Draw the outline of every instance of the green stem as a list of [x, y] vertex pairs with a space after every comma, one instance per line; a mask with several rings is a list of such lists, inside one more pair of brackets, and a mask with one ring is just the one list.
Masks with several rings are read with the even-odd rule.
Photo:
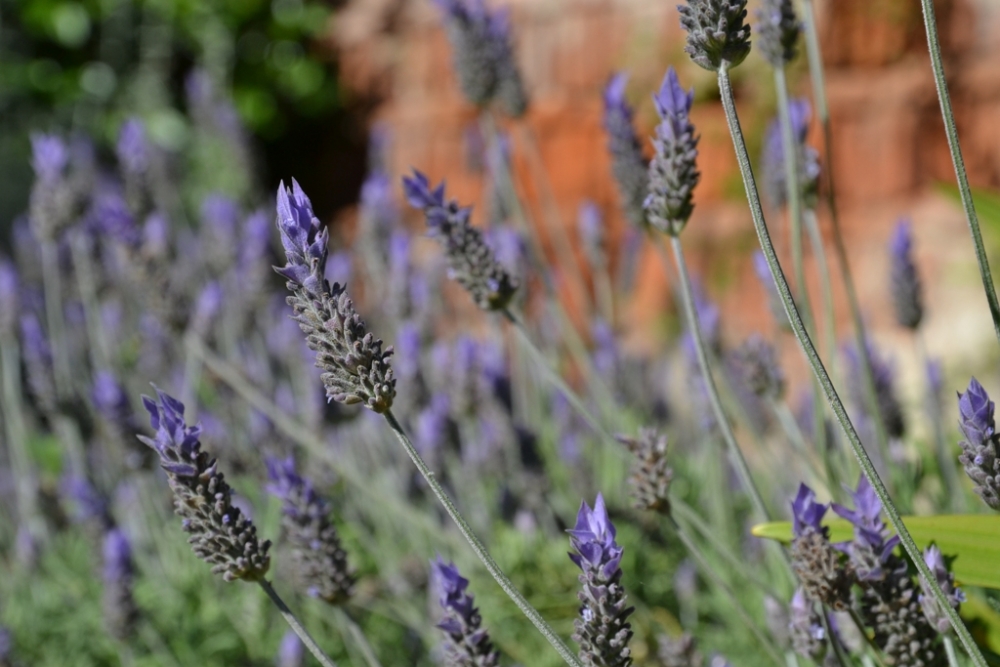
[[592, 410], [587, 407], [579, 396], [566, 382], [558, 371], [552, 367], [544, 355], [532, 342], [521, 319], [507, 308], [500, 312], [514, 327], [524, 346], [535, 359], [536, 366], [565, 397], [573, 407], [594, 431], [610, 442], [616, 442], [614, 438], [595, 417]]
[[783, 165], [789, 214], [791, 225], [791, 251], [798, 295], [808, 330], [814, 334], [815, 330], [813, 322], [812, 311], [806, 283], [803, 259], [803, 245], [802, 238], [803, 216], [797, 154], [797, 145], [791, 121], [789, 96], [784, 66], [782, 66], [774, 68], [774, 76], [778, 102], [779, 123], [782, 139]]
[[802, 0], [803, 20], [805, 27], [808, 60], [817, 112], [822, 128], [824, 153], [826, 164], [822, 171], [826, 180], [826, 196], [831, 218], [832, 233], [836, 260], [843, 280], [862, 368], [864, 388], [875, 428], [877, 442], [882, 459], [886, 459], [888, 447], [885, 427], [881, 415], [877, 409], [877, 394], [871, 362], [867, 352], [865, 327], [839, 220], [834, 179], [832, 130], [825, 88], [825, 77], [822, 57], [812, 4], [812, 0]]
[[945, 127], [948, 144], [957, 180], [963, 207], [975, 249], [977, 261], [996, 335], [1000, 342], [1000, 310], [985, 248], [960, 146], [956, 124], [946, 81], [933, 4], [933, 0], [921, 0], [925, 27], [935, 83]]
[[340, 605], [334, 608], [334, 613], [341, 625], [345, 628], [360, 651], [368, 667], [382, 667], [373, 648], [362, 631], [349, 612]]
[[986, 663], [968, 630], [924, 561], [922, 554], [903, 522], [897, 509], [863, 446], [840, 398], [817, 352], [794, 302], [786, 279], [775, 251], [764, 217], [736, 109], [727, 62], [718, 71], [719, 88], [729, 127], [750, 207], [756, 232], [795, 335], [837, 418], [865, 475], [879, 499], [886, 514], [901, 543], [921, 574], [930, 584], [933, 595], [944, 610], [963, 645], [977, 667], [986, 667]]
[[390, 410], [383, 415], [402, 446], [437, 498], [480, 560], [502, 589], [549, 642], [567, 664], [573, 667], [583, 667], [582, 664], [539, 613], [524, 597], [502, 571], [473, 531], [452, 501], [432, 470], [427, 466]]
[[842, 667], [848, 667], [850, 663], [845, 656], [841, 645], [836, 635], [833, 631], [828, 616], [828, 609], [822, 605], [820, 615], [825, 634], [837, 660], [838, 664]]
[[697, 359], [706, 387], [713, 412], [733, 463], [741, 479], [749, 494], [755, 509], [761, 520], [768, 521], [770, 516], [763, 499], [756, 485], [724, 411], [710, 367], [705, 343], [693, 302], [693, 294], [681, 243], [678, 236], [670, 236], [671, 246], [680, 281], [682, 300], [689, 330], [694, 341]]
[[668, 519], [677, 536], [705, 574], [713, 583], [728, 599], [738, 615], [773, 661], [781, 667], [784, 667], [784, 660], [776, 651], [762, 631], [752, 619], [748, 612], [730, 587], [722, 580], [711, 566], [698, 546], [683, 529], [672, 516], [668, 515]]
[[827, 344], [827, 363], [831, 370], [831, 374], [835, 375], [836, 347], [836, 318], [832, 286], [832, 280], [826, 258], [824, 246], [815, 211], [807, 208], [804, 212], [804, 219], [805, 227], [816, 262], [820, 281], [821, 293], [824, 315], [824, 333]]
[[950, 637], [947, 634], [942, 637], [948, 662], [949, 667], [960, 667], [960, 663], [956, 652], [954, 644]]
[[299, 637], [307, 648], [323, 667], [336, 667], [336, 663], [322, 650], [276, 592], [266, 579], [262, 579], [257, 582], [272, 601], [291, 628]]

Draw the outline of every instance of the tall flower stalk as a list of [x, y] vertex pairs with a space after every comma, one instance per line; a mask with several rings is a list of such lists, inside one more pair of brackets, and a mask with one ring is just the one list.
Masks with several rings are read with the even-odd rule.
[[[738, 117], [728, 69], [737, 64], [718, 57], [709, 68], [716, 71], [723, 105], [749, 203], [756, 232], [795, 335], [837, 418], [841, 425], [865, 476], [871, 484], [884, 508], [893, 528], [900, 537], [901, 543], [924, 577], [931, 582], [932, 593], [947, 610], [948, 617], [967, 652], [978, 667], [985, 667], [986, 663], [967, 628], [953, 609], [923, 559], [920, 551], [903, 522], [897, 509], [870, 459], [822, 362], [795, 303], [770, 237]], [[719, 4], [718, 0], [688, 0], [692, 4], [711, 8]], [[729, 38], [746, 40], [749, 36], [731, 32]]]
[[693, 339], [699, 368], [704, 379], [712, 410], [732, 460], [761, 520], [768, 520], [770, 515], [754, 480], [723, 409], [721, 399], [711, 371], [706, 344], [694, 303], [694, 296], [679, 235], [687, 223], [693, 211], [693, 191], [700, 177], [696, 168], [697, 142], [694, 126], [690, 123], [689, 114], [694, 94], [693, 90], [684, 91], [672, 66], [666, 73], [660, 89], [653, 99], [661, 119], [654, 142], [656, 154], [650, 164], [649, 193], [644, 204], [647, 218], [652, 226], [669, 235], [675, 263], [680, 280], [680, 293], [689, 330]]
[[[412, 443], [391, 409], [395, 391], [395, 378], [388, 361], [392, 348], [382, 351], [380, 340], [370, 333], [355, 311], [344, 286], [325, 279], [328, 232], [312, 211], [311, 202], [294, 180], [290, 191], [281, 183], [277, 197], [277, 223], [288, 264], [275, 270], [286, 278], [295, 319], [306, 335], [308, 344], [315, 352], [329, 400], [347, 404], [359, 403], [384, 417], [402, 446], [475, 553], [500, 586], [571, 667], [582, 667], [562, 640], [506, 576], [491, 556]], [[426, 206], [437, 225], [436, 232], [448, 250], [450, 271], [473, 295], [479, 305], [485, 308], [503, 308], [513, 295], [516, 283], [492, 255], [478, 231], [468, 225], [467, 215], [456, 207], [443, 205], [443, 187], [431, 192], [425, 179], [415, 177], [407, 183], [409, 198]]]
[[964, 211], [974, 245], [979, 270], [998, 341], [1000, 341], [1000, 309], [983, 240], [959, 141], [956, 123], [945, 76], [933, 0], [921, 0], [925, 27], [933, 72], [949, 147]]

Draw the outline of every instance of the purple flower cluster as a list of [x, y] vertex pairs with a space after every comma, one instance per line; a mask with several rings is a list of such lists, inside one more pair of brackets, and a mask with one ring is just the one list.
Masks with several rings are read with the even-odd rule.
[[688, 117], [694, 97], [694, 89], [686, 91], [681, 87], [675, 69], [669, 67], [659, 90], [653, 97], [654, 103], [661, 121], [657, 128], [653, 142], [655, 154], [649, 166], [649, 193], [643, 204], [648, 221], [658, 229], [673, 236], [679, 235], [693, 212], [693, 192], [700, 178], [696, 165], [698, 137]]
[[446, 201], [444, 183], [432, 189], [426, 176], [417, 170], [412, 177], [404, 177], [403, 184], [407, 199], [412, 207], [424, 212], [431, 235], [443, 245], [448, 265], [449, 277], [455, 280], [468, 291], [477, 305], [484, 310], [503, 310], [513, 297], [518, 286], [517, 282], [496, 258], [493, 252], [485, 242], [481, 231], [470, 224], [471, 208], [461, 208], [455, 200]]
[[687, 43], [685, 50], [695, 63], [704, 68], [715, 71], [724, 66], [730, 68], [739, 65], [750, 52], [750, 26], [744, 24], [747, 12], [746, 8], [747, 0], [686, 0], [686, 4], [678, 6], [681, 26], [687, 34]]
[[217, 462], [201, 449], [199, 426], [185, 425], [183, 404], [157, 388], [157, 400], [143, 396], [143, 403], [150, 416], [150, 424], [155, 433], [154, 437], [138, 436], [140, 440], [158, 453], [173, 493], [175, 511], [183, 520], [183, 528], [190, 536], [189, 541], [196, 555], [213, 566], [212, 571], [228, 581], [239, 579], [255, 581], [264, 577], [270, 565], [269, 549], [270, 541], [258, 541], [255, 525], [232, 502], [232, 490], [219, 470]]
[[393, 351], [391, 346], [382, 351], [382, 342], [367, 331], [344, 287], [338, 283], [329, 284], [325, 277], [327, 258], [328, 233], [313, 213], [311, 202], [294, 180], [290, 192], [282, 183], [277, 194], [277, 223], [288, 264], [275, 270], [286, 279], [290, 295], [287, 300], [310, 348], [316, 353], [316, 364], [322, 371], [321, 377], [329, 399], [346, 404], [362, 404], [378, 414], [386, 412], [391, 408], [395, 393], [395, 379], [389, 361]]
[[292, 569], [302, 589], [310, 595], [333, 605], [343, 604], [351, 597], [354, 579], [347, 563], [347, 556], [335, 527], [329, 519], [330, 504], [315, 491], [311, 482], [297, 473], [294, 459], [290, 457], [283, 460], [268, 458], [266, 462], [269, 480], [267, 491], [283, 502], [282, 530], [284, 539], [291, 549]]
[[467, 592], [469, 581], [460, 574], [454, 563], [445, 563], [439, 555], [436, 560], [431, 562], [432, 577], [439, 596], [439, 602], [445, 613], [444, 617], [437, 627], [443, 631], [447, 638], [445, 646], [445, 662], [448, 667], [497, 667], [499, 663], [499, 653], [495, 651], [489, 637], [488, 631], [482, 627], [482, 620], [478, 609], [474, 604], [474, 597]]
[[598, 494], [593, 510], [586, 502], [582, 502], [574, 528], [569, 530], [571, 545], [575, 552], [570, 554], [570, 559], [583, 571], [579, 576], [581, 587], [578, 597], [581, 603], [580, 616], [574, 622], [575, 632], [572, 638], [580, 644], [580, 658], [586, 667], [627, 667], [633, 663], [629, 642], [633, 633], [628, 618], [635, 608], [626, 606], [626, 594], [621, 584], [622, 572], [620, 566], [623, 550], [615, 541], [616, 531], [610, 519], [602, 495]]
[[913, 246], [912, 225], [908, 220], [900, 220], [895, 227], [889, 244], [890, 256], [890, 286], [894, 311], [897, 323], [901, 326], [913, 330], [919, 327], [923, 314], [922, 287], [913, 257], [912, 244]]
[[644, 229], [647, 223], [643, 205], [648, 193], [649, 174], [641, 143], [635, 132], [633, 125], [633, 111], [624, 94], [629, 75], [625, 72], [618, 72], [610, 79], [603, 92], [604, 109], [603, 124], [608, 137], [608, 150], [611, 156], [612, 170], [618, 189], [623, 209], [629, 222], [637, 229]]
[[434, 0], [442, 11], [453, 52], [453, 62], [463, 92], [469, 101], [478, 106], [486, 106], [495, 100], [505, 112], [514, 117], [520, 117], [527, 111], [528, 99], [515, 59], [507, 13], [502, 11], [489, 11], [482, 0]]
[[[818, 151], [806, 143], [811, 117], [811, 107], [806, 99], [792, 99], [789, 104], [789, 112], [792, 129], [798, 185], [804, 206], [814, 210], [818, 201], [819, 178], [821, 173]], [[775, 118], [768, 126], [763, 147], [762, 167], [764, 184], [771, 205], [777, 208], [784, 206], [788, 199], [785, 171], [784, 139], [779, 120]]]
[[996, 510], [1000, 510], [1000, 438], [997, 434], [994, 417], [995, 405], [983, 387], [976, 379], [972, 378], [965, 393], [959, 393], [958, 406], [960, 415], [959, 426], [965, 438], [958, 443], [962, 449], [959, 459], [968, 475], [975, 482], [974, 490], [988, 506]]

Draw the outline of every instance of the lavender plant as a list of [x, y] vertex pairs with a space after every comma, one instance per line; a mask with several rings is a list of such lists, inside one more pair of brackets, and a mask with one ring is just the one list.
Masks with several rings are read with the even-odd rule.
[[619, 72], [612, 77], [606, 86], [603, 94], [604, 108], [603, 125], [608, 137], [608, 150], [611, 156], [612, 172], [617, 185], [622, 208], [628, 221], [637, 229], [644, 230], [647, 224], [644, 208], [644, 203], [648, 194], [648, 170], [642, 147], [633, 127], [633, 110], [625, 98], [625, 90], [628, 79], [627, 73]]
[[626, 607], [626, 594], [621, 584], [622, 572], [620, 565], [623, 549], [615, 542], [616, 530], [610, 519], [602, 496], [598, 494], [593, 509], [585, 502], [581, 503], [575, 527], [569, 531], [571, 544], [575, 552], [570, 554], [570, 558], [582, 571], [579, 577], [582, 589], [578, 595], [581, 604], [580, 617], [574, 621], [574, 638], [580, 646], [580, 659], [584, 665], [598, 667], [626, 667], [633, 663], [629, 643], [633, 633], [628, 618], [634, 611], [634, 607]]
[[487, 630], [481, 626], [482, 620], [478, 610], [474, 605], [474, 597], [466, 592], [469, 581], [462, 577], [454, 563], [445, 563], [439, 555], [436, 560], [431, 562], [432, 579], [437, 590], [441, 607], [444, 611], [444, 618], [437, 626], [446, 635], [445, 652], [445, 664], [449, 667], [496, 667], [499, 663], [500, 654], [493, 647]]

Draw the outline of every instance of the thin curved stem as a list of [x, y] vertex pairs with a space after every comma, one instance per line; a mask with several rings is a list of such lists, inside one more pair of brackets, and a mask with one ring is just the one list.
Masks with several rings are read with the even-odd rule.
[[336, 663], [322, 650], [297, 618], [291, 611], [266, 579], [260, 579], [258, 583], [278, 609], [282, 616], [307, 648], [323, 667], [337, 667]]
[[705, 574], [712, 582], [729, 600], [738, 615], [773, 661], [781, 667], [785, 664], [783, 659], [774, 648], [763, 632], [752, 619], [748, 612], [732, 590], [718, 575], [708, 562], [704, 554], [697, 545], [671, 515], [667, 515], [668, 519], [677, 536]]
[[933, 0], [921, 0], [930, 57], [948, 143], [961, 197], [962, 204], [975, 249], [980, 274], [998, 341], [1000, 341], [1000, 310], [976, 211], [967, 175], [945, 75], [933, 4]]
[[836, 634], [832, 630], [828, 615], [828, 610], [824, 605], [821, 609], [821, 620], [827, 638], [837, 660], [838, 664], [842, 667], [847, 667], [851, 664], [845, 656], [841, 645]]
[[382, 667], [373, 648], [362, 630], [354, 619], [351, 613], [341, 606], [336, 606], [333, 610], [343, 628], [351, 635], [352, 641], [356, 644], [368, 666], [369, 667]]
[[897, 509], [870, 459], [820, 358], [792, 298], [788, 283], [774, 249], [764, 217], [737, 113], [727, 63], [718, 70], [719, 89], [751, 211], [756, 232], [794, 333], [838, 420], [865, 475], [879, 499], [886, 514], [901, 543], [921, 574], [931, 586], [932, 593], [947, 615], [961, 642], [977, 667], [986, 667], [986, 662], [971, 635], [937, 582], [924, 560], [922, 554], [903, 522]]
[[423, 460], [390, 410], [383, 414], [390, 427], [410, 458], [448, 514], [480, 560], [502, 589], [549, 642], [567, 664], [573, 667], [583, 667], [582, 664], [539, 613], [524, 597], [507, 577], [472, 530], [432, 471]]
[[743, 484], [747, 489], [756, 512], [764, 522], [771, 519], [762, 496], [753, 479], [748, 466], [725, 414], [714, 379], [711, 373], [705, 342], [694, 306], [692, 289], [680, 239], [676, 236], [670, 236], [671, 246], [680, 281], [682, 299], [689, 330], [694, 341], [697, 359], [707, 390], [713, 412], [730, 455]]

